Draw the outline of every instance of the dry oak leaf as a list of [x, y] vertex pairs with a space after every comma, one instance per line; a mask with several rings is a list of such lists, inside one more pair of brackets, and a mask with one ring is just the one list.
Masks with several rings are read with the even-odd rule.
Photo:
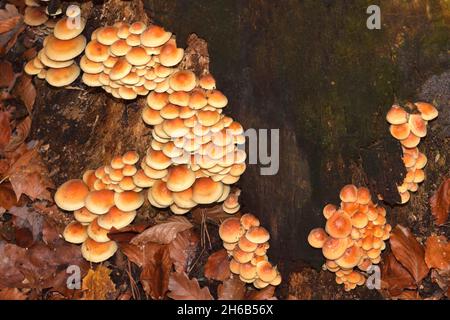
[[415, 283], [414, 279], [410, 273], [400, 264], [392, 253], [391, 253], [383, 260], [381, 268], [381, 285], [382, 289], [387, 290], [390, 297], [397, 296], [401, 294], [405, 289], [414, 289], [417, 287]]
[[213, 298], [209, 291], [207, 287], [200, 288], [197, 278], [190, 279], [185, 273], [171, 273], [169, 280], [169, 290], [168, 297], [175, 300], [213, 300]]
[[173, 216], [161, 223], [153, 226], [147, 229], [137, 236], [132, 239], [130, 243], [137, 245], [141, 245], [145, 244], [149, 242], [153, 242], [161, 244], [168, 244], [174, 240], [179, 232], [192, 228], [193, 226], [186, 217], [177, 216]]
[[426, 242], [425, 249], [425, 261], [428, 267], [432, 268], [437, 269], [444, 272], [450, 272], [450, 243], [445, 236], [439, 236], [433, 235], [428, 238]]
[[413, 277], [416, 283], [419, 283], [422, 279], [426, 277], [429, 271], [429, 268], [425, 262], [425, 251], [423, 247], [416, 239], [412, 233], [406, 228], [398, 224], [391, 233], [390, 244], [392, 251], [395, 257], [409, 272]]
[[204, 274], [207, 278], [215, 280], [222, 281], [229, 278], [231, 274], [229, 264], [229, 260], [227, 252], [224, 248], [220, 250], [215, 252], [209, 256], [206, 263], [204, 267]]
[[239, 277], [234, 276], [222, 282], [224, 283], [219, 285], [217, 290], [218, 294], [218, 300], [243, 300], [246, 292], [245, 283], [239, 279]]
[[32, 77], [28, 75], [24, 74], [18, 78], [17, 82], [14, 87], [13, 93], [15, 97], [21, 100], [25, 105], [29, 113], [31, 114], [35, 101], [36, 97], [36, 90], [32, 82]]
[[52, 200], [50, 193], [47, 189], [55, 187], [50, 179], [48, 171], [41, 159], [36, 147], [35, 147], [30, 150], [26, 151], [10, 168], [6, 174], [8, 176], [14, 191], [18, 200], [23, 193], [29, 196], [32, 200], [36, 199], [53, 201]]
[[110, 277], [111, 270], [103, 266], [104, 265], [99, 265], [94, 272], [93, 268], [89, 270], [87, 275], [83, 278], [82, 285], [82, 289], [84, 292], [84, 300], [104, 300], [108, 299], [112, 297], [116, 290], [115, 285], [112, 281]]
[[9, 143], [11, 138], [12, 132], [10, 125], [10, 112], [0, 111], [0, 150], [3, 150]]
[[22, 292], [17, 288], [0, 288], [0, 300], [26, 300], [28, 295]]
[[450, 178], [446, 178], [435, 193], [430, 199], [431, 212], [435, 219], [436, 225], [443, 225], [447, 220], [449, 215], [450, 209]]
[[172, 267], [172, 262], [170, 258], [169, 250], [167, 245], [160, 245], [158, 250], [154, 253], [153, 257], [146, 262], [142, 269], [140, 280], [147, 295], [151, 297], [154, 301], [155, 300], [163, 299], [168, 290], [169, 283], [169, 279]]
[[199, 239], [198, 235], [191, 229], [189, 229], [179, 233], [174, 240], [170, 243], [169, 248], [170, 257], [174, 265], [176, 272], [180, 273], [187, 272], [194, 260], [196, 251], [198, 247]]

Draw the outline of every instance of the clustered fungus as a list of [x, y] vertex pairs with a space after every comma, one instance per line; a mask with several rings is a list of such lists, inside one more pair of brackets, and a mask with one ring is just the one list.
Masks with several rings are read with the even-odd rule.
[[53, 28], [58, 20], [58, 18], [62, 13], [62, 9], [59, 7], [53, 8], [49, 8], [47, 4], [50, 0], [25, 0], [25, 4], [26, 6], [24, 16], [24, 21], [26, 25], [33, 26], [39, 26], [44, 25], [49, 28]]
[[414, 105], [414, 112], [410, 113], [402, 107], [398, 105], [393, 105], [388, 112], [386, 116], [387, 123], [390, 123], [390, 133], [395, 139], [399, 140], [402, 146], [403, 153], [402, 157], [407, 173], [401, 185], [397, 186], [398, 191], [400, 195], [402, 205], [410, 200], [410, 192], [416, 192], [418, 189], [418, 184], [425, 180], [424, 168], [427, 163], [427, 156], [417, 149], [421, 139], [425, 137], [427, 133], [427, 127], [428, 121], [435, 119], [438, 115], [437, 109], [431, 104], [423, 102], [416, 102]]
[[172, 33], [164, 30], [163, 28], [153, 24], [147, 27], [143, 22], [137, 22], [130, 24], [123, 22], [118, 22], [111, 26], [104, 26], [94, 31], [91, 36], [91, 40], [87, 45], [80, 63], [81, 67], [84, 72], [82, 79], [87, 86], [100, 87], [117, 98], [132, 100], [139, 96], [146, 96], [150, 91], [163, 92], [169, 90], [169, 77], [178, 69], [174, 68], [181, 62], [184, 55], [184, 50], [177, 47], [176, 40]]
[[86, 40], [82, 33], [84, 29], [86, 21], [81, 17], [74, 23], [71, 18], [66, 16], [58, 21], [53, 28], [53, 34], [48, 36], [44, 40], [43, 47], [39, 52], [37, 56], [28, 62], [25, 66], [25, 72], [30, 75], [37, 75], [38, 78], [46, 80], [51, 85], [57, 87], [67, 86], [76, 80], [80, 74], [80, 68], [75, 60], [83, 51], [86, 45]]
[[[386, 210], [372, 202], [370, 191], [364, 187], [357, 187], [353, 185], [346, 185], [341, 189], [340, 194], [341, 203], [339, 207], [328, 203], [323, 209], [323, 214], [327, 221], [324, 229], [316, 228], [310, 231], [308, 241], [312, 247], [321, 249], [326, 261], [323, 268], [336, 274], [336, 283], [345, 285], [345, 291], [353, 290], [356, 286], [365, 284], [365, 277], [363, 273], [373, 265], [379, 263], [381, 259], [380, 255], [385, 248], [385, 242], [390, 236], [391, 226], [386, 223]], [[355, 270], [356, 266], [360, 271]]]
[[81, 249], [83, 257], [90, 262], [102, 262], [113, 256], [117, 249], [117, 244], [108, 238], [108, 233], [112, 228], [120, 229], [132, 223], [136, 215], [136, 210], [141, 207], [144, 202], [144, 197], [141, 190], [148, 185], [148, 179], [134, 166], [139, 160], [138, 154], [134, 151], [130, 151], [121, 156], [117, 156], [113, 158], [109, 165], [100, 167], [95, 170], [88, 170], [84, 172], [82, 179], [73, 179], [66, 182], [59, 187], [54, 197], [56, 205], [65, 211], [73, 211], [75, 221], [67, 225], [63, 233], [65, 240], [69, 242], [82, 245]]
[[245, 142], [244, 130], [241, 124], [221, 113], [229, 101], [224, 94], [215, 88], [215, 80], [209, 73], [198, 79], [192, 71], [183, 70], [174, 72], [168, 79], [168, 88], [163, 92], [152, 91], [147, 97], [147, 104], [142, 113], [143, 121], [153, 127], [151, 144], [141, 165], [145, 174], [156, 181], [147, 194], [152, 205], [161, 208], [169, 207], [175, 214], [184, 214], [197, 205], [223, 202], [224, 211], [230, 214], [236, 213], [240, 208], [236, 194], [230, 195], [230, 185], [236, 183], [245, 170], [246, 153], [237, 146]]
[[224, 247], [232, 258], [230, 262], [230, 271], [234, 274], [239, 275], [240, 280], [246, 283], [252, 283], [258, 289], [262, 289], [270, 285], [277, 286], [281, 283], [282, 278], [276, 266], [273, 266], [268, 260], [267, 252], [269, 245], [270, 234], [265, 228], [260, 225], [259, 219], [250, 213], [245, 213], [241, 218], [235, 217], [229, 218], [223, 221], [219, 229], [219, 235], [223, 242]]

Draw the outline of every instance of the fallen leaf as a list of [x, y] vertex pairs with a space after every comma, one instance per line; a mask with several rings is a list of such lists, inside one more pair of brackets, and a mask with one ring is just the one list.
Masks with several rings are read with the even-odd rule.
[[14, 72], [11, 63], [8, 61], [0, 61], [0, 73], [3, 77], [0, 77], [0, 88], [8, 88], [12, 86], [12, 82], [14, 81]]
[[195, 257], [196, 252], [198, 247], [199, 239], [198, 234], [194, 233], [192, 229], [188, 229], [179, 233], [174, 240], [170, 243], [169, 247], [170, 257], [171, 258], [175, 268], [175, 271], [179, 273], [187, 272]]
[[36, 147], [26, 152], [11, 166], [6, 175], [8, 176], [14, 191], [18, 200], [23, 193], [29, 196], [32, 200], [37, 199], [53, 201], [52, 200], [50, 193], [47, 189], [55, 187], [49, 177], [49, 174], [46, 167], [42, 161]]
[[28, 116], [20, 122], [16, 127], [9, 142], [7, 146], [5, 146], [5, 151], [8, 152], [12, 152], [17, 149], [20, 145], [22, 145], [28, 136], [31, 129], [31, 125], [32, 121], [30, 116]]
[[240, 277], [233, 276], [233, 277], [226, 279], [223, 283], [219, 285], [217, 290], [218, 292], [218, 300], [243, 300], [246, 292], [245, 283], [238, 278]]
[[9, 209], [17, 204], [17, 200], [14, 192], [12, 188], [10, 183], [4, 183], [0, 184], [0, 207], [9, 210]]
[[445, 236], [439, 236], [433, 235], [428, 238], [425, 245], [425, 261], [429, 268], [433, 268], [445, 272], [450, 272], [450, 243]]
[[8, 112], [0, 111], [0, 150], [2, 150], [8, 145], [11, 138], [12, 131], [10, 125], [10, 113]]
[[443, 225], [447, 220], [449, 215], [450, 207], [450, 178], [446, 178], [442, 183], [438, 189], [435, 193], [430, 199], [431, 211], [435, 219], [436, 225]]
[[0, 33], [3, 33], [11, 31], [17, 24], [21, 19], [21, 17], [17, 9], [14, 5], [9, 4], [5, 4], [5, 9], [0, 10]]
[[37, 52], [35, 47], [32, 47], [28, 49], [22, 54], [22, 56], [26, 61], [28, 61], [32, 59], [37, 56]]
[[105, 300], [110, 299], [116, 290], [115, 285], [112, 281], [110, 277], [111, 270], [102, 265], [99, 265], [94, 272], [93, 268], [89, 270], [87, 275], [83, 278], [82, 285], [82, 289], [84, 292], [84, 300]]
[[396, 296], [393, 296], [392, 299], [405, 300], [422, 300], [422, 298], [420, 296], [418, 291], [412, 290], [404, 290], [402, 293]]
[[270, 285], [265, 288], [260, 290], [253, 290], [247, 293], [246, 298], [248, 300], [269, 300], [274, 298], [275, 288], [274, 286]]
[[73, 220], [72, 219], [69, 215], [64, 213], [55, 205], [48, 206], [48, 203], [44, 201], [35, 201], [32, 205], [35, 211], [39, 213], [44, 216], [48, 220], [56, 224], [56, 227], [61, 228], [59, 227], [64, 227], [69, 223]]
[[119, 230], [112, 228], [108, 233], [108, 238], [114, 241], [121, 243], [129, 243], [131, 239], [132, 239], [137, 235], [144, 231], [148, 226], [147, 224], [138, 224], [134, 225], [134, 224], [123, 228]]
[[44, 220], [43, 216], [37, 212], [25, 206], [23, 207], [13, 207], [8, 211], [15, 217], [14, 221], [14, 225], [19, 228], [25, 228], [29, 229], [32, 233], [34, 240], [37, 240], [42, 231]]
[[32, 82], [32, 77], [28, 75], [24, 74], [19, 77], [13, 91], [13, 94], [24, 103], [30, 115], [31, 113], [35, 102], [36, 96], [36, 90]]
[[147, 260], [144, 265], [140, 276], [140, 280], [147, 295], [148, 295], [154, 300], [158, 300], [164, 298], [167, 291], [168, 291], [169, 279], [172, 266], [172, 263], [167, 245], [161, 245], [152, 258]]
[[22, 292], [17, 288], [0, 288], [0, 300], [26, 300], [28, 295]]
[[178, 300], [213, 300], [213, 298], [209, 291], [208, 287], [200, 288], [197, 278], [190, 279], [185, 273], [171, 273], [169, 280], [169, 291], [168, 295], [171, 299]]
[[23, 248], [26, 248], [31, 247], [34, 242], [34, 238], [32, 232], [27, 228], [18, 228], [16, 227], [14, 231], [15, 231], [15, 243], [19, 246]]
[[[197, 224], [201, 224], [205, 222], [209, 222], [214, 224], [219, 225], [225, 220], [231, 216], [223, 210], [222, 205], [217, 205], [210, 208], [206, 208], [198, 207], [192, 210], [192, 215], [193, 221]], [[240, 217], [240, 214], [235, 214], [234, 217]]]
[[207, 278], [215, 280], [222, 281], [229, 278], [231, 274], [229, 266], [229, 260], [227, 251], [224, 249], [222, 249], [216, 252], [215, 252], [209, 256], [204, 268], [204, 274]]
[[414, 279], [410, 273], [400, 264], [391, 252], [383, 261], [381, 267], [381, 288], [388, 291], [390, 297], [400, 295], [405, 289], [414, 289], [417, 287], [415, 283]]
[[145, 244], [149, 242], [153, 242], [161, 244], [167, 244], [173, 241], [179, 232], [192, 228], [193, 226], [185, 217], [177, 216], [172, 216], [164, 222], [151, 227], [147, 229], [137, 236], [131, 240], [131, 244], [140, 245]]

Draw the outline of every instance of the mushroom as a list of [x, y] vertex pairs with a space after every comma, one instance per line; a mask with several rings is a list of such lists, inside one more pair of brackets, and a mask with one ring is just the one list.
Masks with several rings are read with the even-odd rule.
[[78, 179], [73, 179], [66, 182], [60, 186], [57, 190], [55, 194], [54, 200], [58, 207], [64, 210], [72, 211], [77, 210], [83, 208], [85, 204], [85, 200], [89, 194], [89, 189], [87, 185], [82, 180]]
[[118, 247], [115, 241], [111, 241], [100, 243], [90, 238], [89, 238], [85, 241], [84, 241], [81, 247], [81, 251], [84, 258], [88, 261], [96, 263], [105, 261], [114, 255]]
[[65, 228], [63, 232], [63, 236], [66, 241], [72, 243], [76, 244], [80, 244], [84, 242], [88, 237], [87, 228], [86, 226], [77, 221], [76, 221], [69, 223]]

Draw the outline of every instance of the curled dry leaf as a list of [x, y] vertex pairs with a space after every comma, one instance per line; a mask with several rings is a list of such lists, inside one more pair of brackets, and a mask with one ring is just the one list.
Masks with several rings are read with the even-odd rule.
[[400, 264], [392, 253], [391, 253], [383, 260], [381, 268], [381, 288], [388, 291], [390, 297], [397, 296], [402, 293], [406, 289], [415, 289], [416, 285], [414, 279], [410, 273]]
[[2, 208], [6, 210], [10, 210], [9, 209], [17, 204], [17, 200], [14, 192], [10, 183], [3, 183], [1, 184], [0, 185], [0, 208]]
[[450, 271], [450, 243], [445, 236], [438, 236], [434, 235], [429, 237], [426, 242], [425, 249], [425, 261], [429, 268], [437, 269], [446, 273]]
[[223, 283], [218, 286], [218, 300], [243, 300], [245, 296], [246, 290], [244, 282], [243, 282], [238, 278], [240, 277], [233, 276], [233, 277], [226, 279]]
[[6, 175], [8, 176], [14, 191], [18, 200], [23, 193], [29, 196], [32, 200], [37, 199], [53, 201], [52, 200], [50, 193], [47, 189], [55, 187], [49, 177], [49, 174], [46, 167], [42, 161], [36, 147], [26, 152], [11, 166]]
[[82, 285], [82, 290], [84, 291], [84, 295], [83, 299], [88, 300], [104, 300], [112, 298], [116, 290], [115, 285], [112, 281], [110, 277], [111, 270], [100, 264], [96, 269], [97, 270], [89, 269], [87, 275], [83, 278]]
[[450, 178], [446, 178], [435, 193], [430, 199], [431, 211], [435, 219], [437, 225], [443, 225], [447, 220], [449, 215], [450, 209]]
[[271, 285], [270, 285], [265, 288], [260, 290], [252, 290], [247, 293], [246, 298], [248, 300], [269, 300], [274, 299], [275, 287]]
[[22, 17], [15, 6], [10, 4], [6, 4], [4, 9], [0, 10], [0, 55], [8, 52], [10, 48], [14, 45], [20, 32], [24, 29], [23, 21]]
[[31, 114], [35, 101], [36, 97], [36, 90], [32, 82], [31, 76], [24, 74], [19, 77], [13, 91], [14, 96], [22, 101], [26, 107], [29, 113]]
[[44, 221], [44, 217], [37, 212], [25, 206], [23, 207], [13, 207], [8, 211], [15, 217], [14, 221], [14, 225], [18, 228], [24, 228], [28, 229], [32, 232], [33, 240], [37, 240], [39, 236], [42, 232]]
[[24, 119], [17, 125], [9, 142], [5, 147], [5, 151], [8, 152], [12, 152], [17, 149], [20, 145], [22, 145], [28, 136], [31, 128], [31, 122], [32, 124], [31, 118], [32, 117], [28, 116]]
[[0, 77], [0, 88], [8, 88], [12, 86], [13, 85], [14, 77], [14, 72], [11, 63], [8, 61], [0, 61], [0, 73], [3, 77]]
[[425, 252], [422, 246], [408, 229], [398, 224], [392, 231], [390, 239], [390, 246], [395, 257], [409, 272], [413, 277], [416, 283], [418, 283], [427, 276], [429, 269], [425, 261]]
[[220, 251], [215, 252], [209, 256], [204, 268], [204, 274], [207, 278], [215, 280], [222, 281], [230, 277], [231, 273], [230, 272], [229, 264], [229, 260], [227, 252], [225, 249], [218, 250]]
[[194, 226], [184, 217], [178, 216], [172, 216], [164, 222], [151, 227], [147, 229], [137, 236], [132, 239], [130, 243], [137, 245], [141, 245], [145, 244], [149, 242], [153, 242], [163, 244], [167, 244], [173, 241], [176, 237], [178, 233], [191, 228]]
[[0, 150], [2, 150], [9, 144], [11, 137], [12, 131], [10, 125], [10, 112], [0, 111]]
[[134, 224], [125, 227], [118, 230], [113, 227], [108, 233], [108, 238], [114, 241], [121, 243], [129, 243], [131, 239], [132, 239], [137, 235], [144, 231], [148, 226], [149, 225], [143, 224]]
[[171, 273], [169, 280], [169, 291], [168, 295], [171, 299], [178, 300], [213, 300], [213, 298], [209, 291], [208, 287], [200, 288], [197, 278], [190, 279], [185, 273]]
[[0, 300], [26, 300], [28, 295], [22, 292], [17, 288], [0, 288]]
[[170, 258], [171, 258], [175, 268], [175, 271], [179, 273], [187, 272], [191, 265], [194, 260], [196, 251], [197, 251], [199, 240], [198, 234], [194, 233], [192, 229], [188, 229], [179, 233], [175, 239], [170, 243], [169, 248]]

